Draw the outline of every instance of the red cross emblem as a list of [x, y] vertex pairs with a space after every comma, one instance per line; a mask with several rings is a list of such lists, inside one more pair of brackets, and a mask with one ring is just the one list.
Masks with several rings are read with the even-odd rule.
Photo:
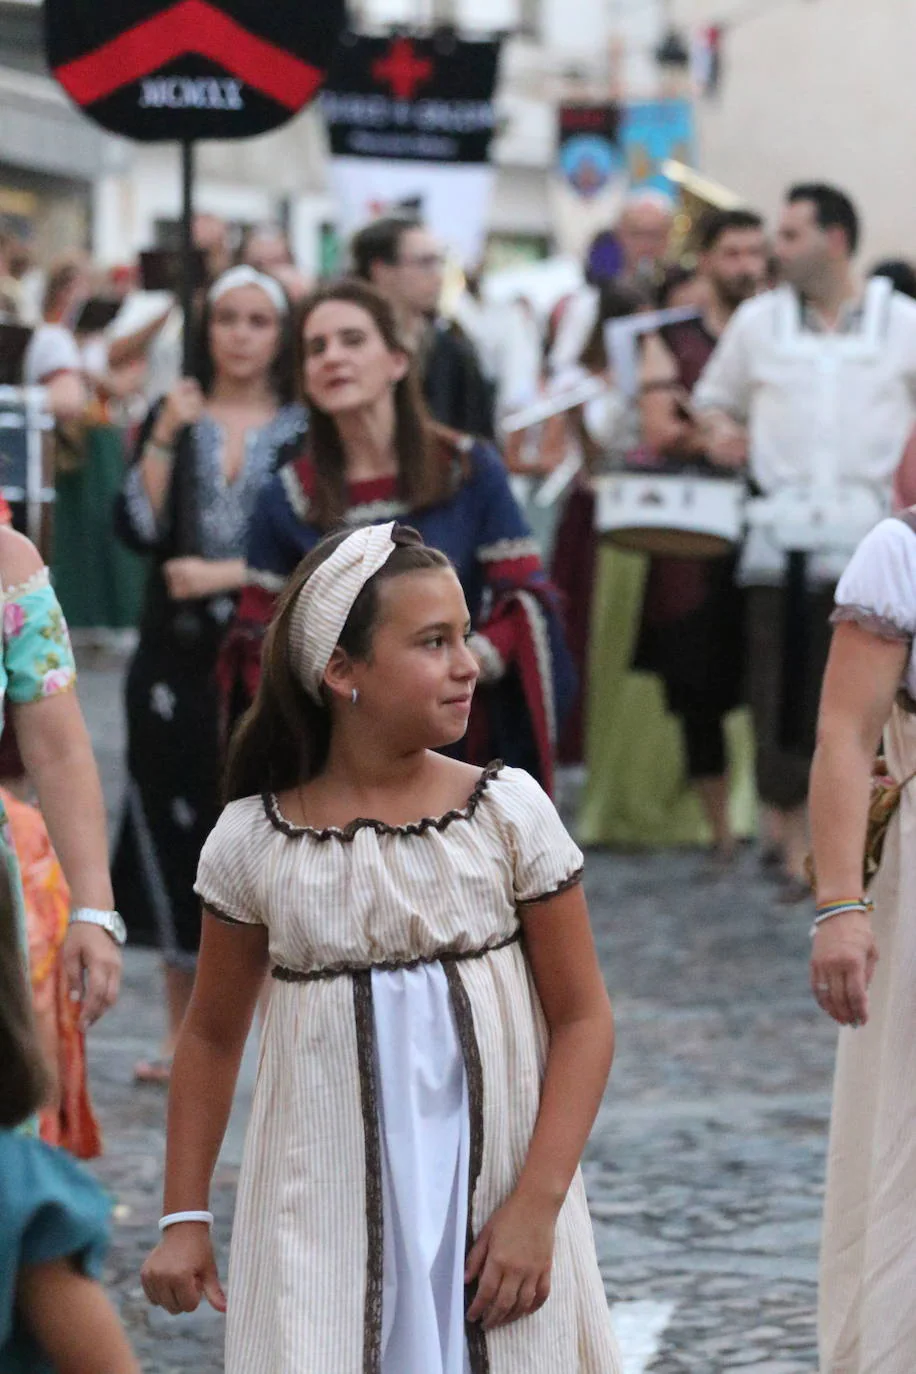
[[415, 96], [418, 86], [430, 80], [434, 71], [434, 64], [430, 59], [417, 57], [412, 40], [408, 38], [398, 38], [393, 41], [386, 56], [373, 64], [372, 75], [375, 80], [389, 84], [395, 98], [401, 101], [411, 101]]

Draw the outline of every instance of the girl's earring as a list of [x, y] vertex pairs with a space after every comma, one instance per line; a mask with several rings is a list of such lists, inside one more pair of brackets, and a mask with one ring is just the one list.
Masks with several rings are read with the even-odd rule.
[[359, 698], [359, 694], [358, 689], [354, 687], [351, 694], [351, 702], [354, 707], [357, 703]]

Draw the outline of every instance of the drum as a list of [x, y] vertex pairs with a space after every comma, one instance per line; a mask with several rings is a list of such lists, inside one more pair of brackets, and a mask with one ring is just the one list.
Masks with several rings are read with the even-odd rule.
[[596, 499], [595, 524], [598, 533], [623, 549], [659, 557], [712, 559], [733, 553], [742, 538], [746, 497], [745, 484], [740, 478], [683, 468], [677, 471], [627, 470], [599, 476], [594, 481]]

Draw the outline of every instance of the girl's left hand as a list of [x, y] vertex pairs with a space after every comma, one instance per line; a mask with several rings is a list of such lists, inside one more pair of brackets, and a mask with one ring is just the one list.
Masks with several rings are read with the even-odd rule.
[[197, 556], [184, 556], [170, 559], [163, 564], [163, 572], [170, 597], [174, 600], [198, 599], [211, 595], [213, 591], [213, 571], [208, 560]]
[[549, 1295], [557, 1213], [555, 1208], [515, 1193], [496, 1211], [481, 1231], [468, 1259], [465, 1278], [467, 1283], [478, 1280], [477, 1293], [467, 1315], [469, 1321], [481, 1320], [485, 1331], [508, 1324], [536, 1311], [546, 1302]]

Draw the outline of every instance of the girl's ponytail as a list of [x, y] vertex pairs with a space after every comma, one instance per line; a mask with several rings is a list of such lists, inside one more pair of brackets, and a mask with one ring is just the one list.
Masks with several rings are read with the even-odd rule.
[[290, 664], [288, 623], [298, 595], [308, 576], [301, 575], [312, 555], [299, 568], [281, 599], [279, 609], [266, 635], [262, 659], [262, 673], [254, 701], [239, 723], [230, 742], [224, 787], [224, 803], [265, 792], [280, 792], [308, 780], [321, 772], [327, 758], [331, 729], [330, 708], [313, 701], [298, 680]]

